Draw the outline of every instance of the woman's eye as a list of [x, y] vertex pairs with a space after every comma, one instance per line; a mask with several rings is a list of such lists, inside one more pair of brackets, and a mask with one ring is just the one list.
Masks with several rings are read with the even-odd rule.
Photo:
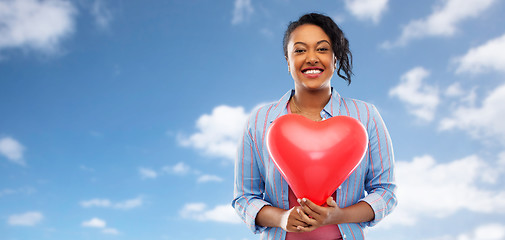
[[319, 48], [318, 51], [327, 51], [330, 49], [323, 47], [321, 48]]
[[297, 49], [293, 51], [296, 53], [302, 53], [306, 51], [303, 49]]

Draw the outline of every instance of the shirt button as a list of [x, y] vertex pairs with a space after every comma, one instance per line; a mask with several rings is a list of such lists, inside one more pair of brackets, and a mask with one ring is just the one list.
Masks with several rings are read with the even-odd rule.
[[343, 188], [340, 186], [337, 188], [340, 190]]
[[346, 235], [344, 233], [343, 238], [346, 239]]

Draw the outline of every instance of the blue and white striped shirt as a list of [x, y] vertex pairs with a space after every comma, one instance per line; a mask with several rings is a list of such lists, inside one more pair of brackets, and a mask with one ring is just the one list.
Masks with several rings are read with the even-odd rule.
[[[336, 203], [342, 208], [355, 204], [360, 201], [365, 201], [371, 206], [375, 214], [375, 218], [371, 222], [339, 224], [338, 226], [344, 239], [364, 239], [366, 227], [375, 225], [393, 210], [397, 204], [395, 192], [396, 188], [394, 173], [394, 157], [392, 145], [389, 134], [383, 121], [374, 105], [358, 100], [343, 98], [333, 89], [330, 100], [321, 112], [321, 118], [326, 119], [333, 116], [344, 115], [352, 117], [360, 121], [365, 127], [368, 133], [369, 141], [368, 151], [361, 162], [355, 170], [342, 184], [336, 191]], [[275, 166], [267, 150], [265, 136], [270, 124], [277, 118], [287, 113], [287, 104], [295, 90], [291, 90], [278, 101], [264, 106], [253, 112], [248, 121], [240, 144], [235, 166], [234, 199], [231, 204], [242, 219], [254, 233], [261, 233], [261, 239], [285, 239], [286, 232], [280, 228], [264, 227], [255, 224], [255, 219], [257, 214], [263, 206], [268, 205], [289, 210], [288, 193], [288, 185]]]

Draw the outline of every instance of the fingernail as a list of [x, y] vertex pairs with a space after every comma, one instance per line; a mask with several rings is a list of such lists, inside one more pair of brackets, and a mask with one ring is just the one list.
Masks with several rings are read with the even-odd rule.
[[301, 200], [299, 199], [297, 199], [298, 203], [301, 203]]
[[303, 202], [306, 202], [308, 200], [305, 198], [303, 198]]

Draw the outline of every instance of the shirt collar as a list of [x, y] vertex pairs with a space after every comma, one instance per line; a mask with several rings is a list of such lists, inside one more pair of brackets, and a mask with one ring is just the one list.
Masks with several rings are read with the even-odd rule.
[[[271, 114], [269, 114], [269, 120], [272, 121], [281, 116], [287, 114], [287, 104], [291, 97], [295, 93], [294, 89], [287, 91], [281, 99], [273, 104], [271, 108]], [[335, 116], [340, 115], [340, 109], [342, 101], [339, 93], [332, 87], [331, 93], [332, 92], [330, 100], [323, 109], [323, 113], [324, 112], [331, 117]]]
[[330, 100], [323, 109], [327, 113], [328, 113], [330, 117], [336, 116], [340, 115], [340, 109], [342, 102], [341, 96], [332, 86], [332, 92]]

